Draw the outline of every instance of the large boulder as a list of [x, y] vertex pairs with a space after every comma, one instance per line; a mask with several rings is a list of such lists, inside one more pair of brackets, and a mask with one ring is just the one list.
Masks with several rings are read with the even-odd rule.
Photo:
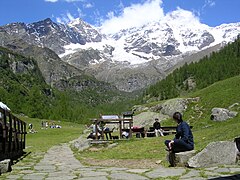
[[74, 148], [75, 148], [79, 151], [82, 151], [89, 148], [90, 146], [91, 139], [87, 139], [86, 136], [86, 134], [82, 135], [77, 139], [70, 142]]
[[172, 115], [176, 112], [178, 112], [183, 113], [187, 108], [188, 100], [186, 99], [180, 98], [176, 98], [178, 99], [172, 99], [167, 101], [162, 104], [162, 107], [160, 112], [165, 115], [167, 115], [171, 117], [172, 117]]
[[216, 121], [224, 121], [230, 118], [232, 118], [236, 116], [237, 116], [238, 113], [233, 111], [229, 111], [228, 109], [220, 108], [214, 108], [212, 109], [211, 120]]
[[227, 141], [221, 141], [217, 142], [213, 142], [207, 145], [207, 147], [201, 151], [201, 152], [189, 159], [188, 164], [189, 167], [199, 168], [202, 167], [209, 167], [221, 165], [228, 165], [235, 164], [237, 159], [238, 150], [236, 146], [236, 143]]
[[139, 114], [135, 116], [134, 115], [133, 121], [133, 125], [136, 126], [144, 127], [148, 128], [148, 127], [152, 126], [155, 121], [155, 118], [157, 118], [161, 121], [166, 119], [169, 117], [164, 115], [163, 115], [159, 113], [151, 112], [143, 112]]
[[190, 151], [188, 151], [176, 153], [169, 152], [167, 155], [167, 159], [172, 167], [178, 166], [179, 167], [187, 167], [188, 165], [188, 160], [196, 154], [196, 151], [194, 150]]

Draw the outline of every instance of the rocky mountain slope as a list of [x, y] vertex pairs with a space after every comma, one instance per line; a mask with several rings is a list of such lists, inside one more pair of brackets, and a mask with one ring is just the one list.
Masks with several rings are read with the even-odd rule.
[[[94, 76], [99, 80], [111, 83], [121, 90], [130, 92], [136, 90], [141, 89], [163, 78], [181, 62], [192, 61], [189, 57], [196, 53], [203, 51], [202, 55], [208, 55], [212, 50], [217, 50], [227, 43], [232, 41], [236, 38], [240, 31], [240, 23], [226, 24], [215, 27], [210, 27], [197, 21], [192, 19], [189, 14], [185, 14], [183, 18], [182, 14], [170, 13], [162, 21], [149, 23], [141, 27], [137, 27], [129, 29], [124, 29], [119, 32], [111, 34], [102, 34], [100, 29], [95, 28], [80, 19], [75, 20], [66, 25], [56, 23], [49, 19], [30, 24], [18, 23], [13, 23], [0, 27], [0, 42], [3, 45], [9, 44], [9, 39], [2, 36], [3, 32], [13, 39], [20, 39], [32, 45], [49, 48], [58, 54], [62, 60]], [[198, 59], [196, 55], [194, 60]]]

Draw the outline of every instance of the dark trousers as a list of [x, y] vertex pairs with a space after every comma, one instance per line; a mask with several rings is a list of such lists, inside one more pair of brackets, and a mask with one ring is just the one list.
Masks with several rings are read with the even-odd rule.
[[[172, 148], [172, 152], [176, 153], [180, 152], [189, 151], [194, 149], [194, 146], [183, 141], [184, 140], [177, 139], [175, 140], [174, 141]], [[169, 144], [171, 140], [167, 140], [166, 139], [165, 144], [167, 147], [168, 148], [169, 148], [168, 145]]]

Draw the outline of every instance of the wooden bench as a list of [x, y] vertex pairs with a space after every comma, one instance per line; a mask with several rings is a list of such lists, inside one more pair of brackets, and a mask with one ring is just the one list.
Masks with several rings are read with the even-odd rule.
[[[143, 139], [145, 136], [145, 131], [144, 127], [140, 127], [142, 128], [133, 128], [131, 129], [133, 134], [134, 133], [137, 135], [135, 136], [139, 136], [136, 134], [140, 134]], [[130, 129], [124, 129], [121, 131], [125, 131], [129, 133], [130, 131]]]
[[[172, 134], [176, 134], [176, 130], [177, 126], [162, 126], [161, 129], [163, 130], [163, 134], [166, 135]], [[155, 132], [153, 127], [151, 127], [150, 126], [149, 131], [146, 132], [147, 137], [155, 137]], [[191, 130], [193, 127], [194, 126], [190, 126]], [[152, 135], [154, 136], [151, 136]]]

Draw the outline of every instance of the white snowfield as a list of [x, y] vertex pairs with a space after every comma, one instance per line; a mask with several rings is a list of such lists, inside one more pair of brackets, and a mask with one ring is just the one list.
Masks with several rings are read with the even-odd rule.
[[[181, 56], [186, 53], [198, 52], [218, 44], [225, 44], [234, 41], [240, 33], [240, 23], [223, 24], [216, 27], [211, 27], [205, 24], [203, 24], [197, 19], [192, 17], [192, 15], [187, 13], [179, 14], [175, 13], [167, 14], [161, 21], [148, 23], [140, 27], [136, 27], [122, 30], [120, 32], [113, 34], [104, 34], [101, 42], [91, 42], [84, 45], [78, 44], [69, 44], [65, 46], [65, 53], [59, 55], [62, 57], [74, 53], [81, 49], [87, 49], [92, 48], [100, 51], [102, 58], [100, 61], [94, 61], [94, 63], [100, 63], [110, 58], [114, 62], [127, 62], [132, 65], [142, 64], [152, 60], [157, 60], [160, 58], [164, 58], [160, 55], [152, 54], [152, 52], [145, 52], [141, 49], [144, 45], [155, 44], [159, 47], [165, 47], [168, 45], [173, 45], [177, 51], [179, 51]], [[112, 54], [107, 54], [104, 50], [108, 45], [114, 48]], [[163, 56], [167, 60], [175, 58], [175, 56], [169, 56], [171, 57]], [[77, 21], [70, 23], [71, 26], [76, 25]], [[86, 27], [86, 31], [88, 31], [90, 27]], [[209, 43], [208, 43], [211, 39], [213, 40]]]

